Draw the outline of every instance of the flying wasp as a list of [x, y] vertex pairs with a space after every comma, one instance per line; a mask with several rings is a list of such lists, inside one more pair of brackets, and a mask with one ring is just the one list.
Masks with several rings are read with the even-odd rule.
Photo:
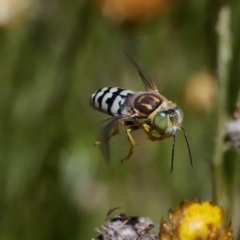
[[159, 141], [172, 136], [173, 138], [171, 165], [171, 173], [173, 170], [175, 143], [175, 137], [177, 130], [182, 130], [187, 144], [191, 166], [193, 167], [191, 152], [189, 143], [186, 132], [182, 126], [183, 116], [183, 112], [181, 108], [171, 101], [170, 101], [159, 93], [154, 82], [145, 72], [139, 63], [138, 63], [125, 51], [124, 51], [126, 55], [135, 66], [147, 91], [143, 92], [136, 92], [117, 87], [104, 87], [92, 94], [90, 101], [92, 107], [102, 112], [113, 116], [105, 126], [102, 131], [99, 141], [94, 142], [99, 145], [102, 153], [108, 163], [110, 159], [109, 142], [111, 138], [119, 133], [119, 125], [123, 125], [127, 126], [126, 133], [131, 146], [126, 157], [120, 161], [123, 162], [131, 157], [135, 146], [135, 142], [130, 132], [140, 129], [143, 129], [151, 141]]

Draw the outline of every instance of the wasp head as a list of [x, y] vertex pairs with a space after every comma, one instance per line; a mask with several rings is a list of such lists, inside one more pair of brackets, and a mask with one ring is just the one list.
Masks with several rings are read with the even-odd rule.
[[155, 130], [160, 134], [175, 135], [176, 130], [180, 128], [183, 120], [183, 113], [182, 109], [178, 106], [174, 106], [174, 107], [166, 109], [165, 108], [158, 111], [153, 119], [153, 125]]
[[190, 147], [187, 135], [184, 129], [181, 125], [183, 120], [183, 113], [182, 109], [178, 106], [175, 105], [169, 108], [163, 108], [159, 110], [153, 118], [152, 123], [154, 128], [160, 135], [164, 137], [168, 137], [173, 136], [172, 156], [171, 169], [171, 173], [173, 170], [174, 155], [175, 143], [175, 135], [177, 130], [180, 129], [183, 131], [185, 139], [187, 144], [190, 160], [191, 165], [193, 168], [193, 165]]

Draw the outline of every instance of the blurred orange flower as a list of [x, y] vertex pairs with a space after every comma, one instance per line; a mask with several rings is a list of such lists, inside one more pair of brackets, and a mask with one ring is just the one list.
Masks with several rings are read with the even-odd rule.
[[170, 223], [169, 223], [163, 219], [160, 226], [159, 240], [173, 240], [177, 239], [182, 240], [233, 240], [232, 233], [230, 228], [230, 224], [222, 228], [222, 224], [224, 220], [224, 210], [211, 202], [207, 201], [200, 203], [196, 200], [192, 201], [184, 201], [179, 207], [169, 211], [169, 217]]
[[194, 75], [187, 81], [184, 93], [184, 99], [187, 105], [191, 106], [200, 111], [210, 111], [213, 107], [215, 103], [216, 91], [216, 82], [213, 76], [207, 73], [203, 72], [202, 73], [198, 73]]
[[144, 20], [147, 18], [149, 18], [166, 9], [166, 7], [173, 1], [171, 0], [98, 0], [99, 3], [101, 7], [103, 15], [110, 19], [116, 23], [120, 23], [129, 21], [132, 22], [136, 22]]

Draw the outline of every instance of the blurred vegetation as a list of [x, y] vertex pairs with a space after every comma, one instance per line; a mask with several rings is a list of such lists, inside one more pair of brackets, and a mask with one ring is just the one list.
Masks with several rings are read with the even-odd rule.
[[[240, 87], [240, 33], [239, 29], [240, 15], [240, 1], [227, 1], [231, 10], [232, 56], [227, 75], [227, 82], [225, 87], [226, 96], [223, 107], [216, 99], [221, 91], [217, 75], [218, 57], [218, 36], [215, 29], [220, 9], [226, 1], [205, 0], [160, 1], [159, 5], [152, 0], [151, 5], [138, 7], [139, 1], [114, 1], [115, 5], [108, 1], [21, 0], [0, 0], [0, 139], [1, 143], [0, 154], [0, 239], [91, 239], [97, 235], [93, 228], [101, 225], [108, 210], [118, 206], [129, 215], [149, 216], [157, 225], [168, 211], [185, 199], [212, 200], [219, 204], [219, 199], [214, 198], [214, 191], [215, 167], [212, 162], [218, 128], [219, 107], [224, 118], [230, 117], [235, 107], [238, 91]], [[182, 133], [177, 134], [174, 172], [169, 174], [172, 142], [170, 139], [160, 142], [149, 142], [142, 131], [132, 133], [137, 143], [133, 157], [122, 165], [118, 162], [126, 155], [129, 146], [123, 127], [121, 134], [111, 140], [111, 165], [107, 166], [103, 160], [98, 148], [93, 145], [103, 124], [103, 120], [109, 117], [92, 109], [89, 105], [89, 98], [94, 91], [105, 86], [117, 86], [137, 91], [144, 89], [135, 69], [122, 52], [123, 47], [140, 36], [148, 39], [137, 45], [137, 59], [154, 80], [160, 92], [183, 108], [185, 117], [183, 125], [187, 132], [193, 154], [194, 168], [190, 166], [187, 147]], [[237, 176], [240, 169], [239, 150], [232, 150], [225, 153], [220, 149], [223, 160], [220, 165], [226, 186], [223, 190], [225, 201], [221, 202], [228, 210], [228, 219], [232, 218], [233, 228], [236, 238], [240, 240], [239, 231], [240, 217], [232, 214], [240, 209], [239, 191], [240, 180]], [[131, 2], [132, 6], [124, 11], [123, 2]], [[119, 13], [115, 8], [119, 3], [123, 12]]]

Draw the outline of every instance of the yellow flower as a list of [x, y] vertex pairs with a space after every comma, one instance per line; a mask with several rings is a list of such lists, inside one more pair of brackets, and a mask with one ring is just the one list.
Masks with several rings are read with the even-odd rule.
[[229, 240], [233, 239], [232, 235], [232, 231], [230, 229], [230, 224], [222, 228], [222, 224], [224, 220], [224, 213], [223, 209], [215, 205], [211, 202], [205, 201], [200, 203], [196, 200], [192, 201], [184, 201], [179, 207], [169, 211], [169, 217], [170, 223], [167, 223], [163, 218], [160, 227], [159, 240], [217, 240]]

